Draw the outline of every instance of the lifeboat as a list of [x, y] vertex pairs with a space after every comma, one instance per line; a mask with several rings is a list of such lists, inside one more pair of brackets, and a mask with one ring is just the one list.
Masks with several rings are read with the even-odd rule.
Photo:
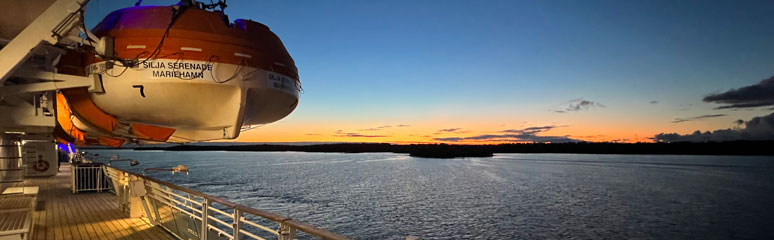
[[264, 24], [239, 18], [231, 22], [222, 11], [211, 11], [194, 6], [143, 6], [120, 9], [109, 14], [92, 31], [100, 42], [86, 47], [87, 51], [71, 51], [63, 57], [58, 67], [59, 72], [84, 75], [98, 74], [102, 86], [61, 90], [57, 96], [58, 107], [57, 120], [61, 133], [67, 133], [60, 138], [74, 139], [83, 144], [121, 145], [126, 142], [189, 142], [236, 138], [247, 127], [275, 122], [289, 115], [298, 104], [301, 87], [295, 63], [279, 38]]

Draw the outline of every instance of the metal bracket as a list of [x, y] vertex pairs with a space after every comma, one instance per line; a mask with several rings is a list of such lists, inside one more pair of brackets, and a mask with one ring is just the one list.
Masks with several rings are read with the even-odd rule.
[[0, 66], [0, 86], [27, 60], [32, 53], [41, 43], [46, 42], [50, 44], [55, 44], [78, 23], [77, 19], [80, 19], [79, 13], [88, 2], [90, 0], [57, 0], [20, 33], [5, 46], [0, 51], [0, 59], [4, 59]]
[[91, 74], [91, 78], [93, 79], [93, 84], [89, 86], [88, 91], [90, 93], [105, 93], [105, 92], [102, 80], [102, 75], [100, 74]]
[[24, 69], [16, 74], [17, 77], [41, 80], [44, 80], [42, 82], [38, 82], [25, 84], [20, 84], [0, 87], [0, 97], [33, 92], [50, 91], [61, 89], [84, 87], [88, 87], [93, 92], [104, 92], [101, 80], [101, 76], [97, 74], [93, 74], [89, 77], [78, 76], [74, 75], [62, 74], [39, 70], [34, 70]]

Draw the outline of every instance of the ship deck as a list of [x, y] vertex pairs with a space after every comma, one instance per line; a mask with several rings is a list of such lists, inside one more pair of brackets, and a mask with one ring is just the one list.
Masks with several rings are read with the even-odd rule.
[[153, 227], [147, 220], [140, 218], [130, 218], [119, 210], [116, 196], [109, 192], [93, 193], [84, 193], [72, 194], [71, 189], [71, 169], [69, 164], [62, 164], [57, 175], [52, 177], [26, 178], [23, 183], [15, 184], [19, 186], [38, 186], [39, 190], [36, 208], [33, 215], [33, 223], [34, 227], [32, 239], [175, 239], [160, 227]]

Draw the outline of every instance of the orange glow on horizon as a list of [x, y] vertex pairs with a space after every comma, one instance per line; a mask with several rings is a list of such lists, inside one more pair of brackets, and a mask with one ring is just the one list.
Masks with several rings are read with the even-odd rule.
[[468, 144], [491, 144], [540, 142], [527, 139], [510, 138], [506, 135], [513, 134], [505, 131], [509, 129], [522, 130], [534, 126], [555, 126], [549, 130], [533, 133], [537, 137], [544, 137], [555, 136], [590, 142], [619, 142], [624, 143], [653, 142], [652, 137], [659, 132], [646, 128], [634, 128], [630, 126], [604, 126], [606, 127], [580, 125], [572, 126], [544, 124], [524, 124], [511, 127], [492, 123], [464, 124], [429, 123], [418, 124], [387, 124], [351, 125], [343, 126], [337, 125], [280, 123], [265, 126], [242, 133], [235, 141], [242, 142], [355, 142], [372, 143], [414, 144], [429, 143]]
[[303, 114], [292, 115], [286, 119], [242, 133], [239, 138], [232, 141], [245, 142], [353, 142], [407, 144], [418, 143], [479, 144], [523, 143], [538, 142], [547, 139], [559, 139], [563, 138], [591, 142], [619, 142], [624, 143], [653, 142], [653, 137], [660, 133], [690, 134], [698, 130], [703, 132], [738, 127], [732, 123], [731, 117], [722, 117], [696, 121], [674, 123], [673, 114], [653, 109], [640, 111], [633, 114], [608, 108], [604, 110], [565, 114], [560, 114], [548, 111], [524, 112], [509, 114], [505, 111], [500, 111], [495, 115], [464, 112], [442, 112], [434, 111], [416, 116], [410, 115], [397, 115], [388, 117], [361, 115], [353, 116], [343, 115], [307, 116]]

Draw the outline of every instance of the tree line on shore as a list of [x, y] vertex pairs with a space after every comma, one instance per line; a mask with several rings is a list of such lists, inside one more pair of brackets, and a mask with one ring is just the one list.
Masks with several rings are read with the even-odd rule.
[[302, 145], [280, 145], [276, 144], [202, 145], [151, 146], [135, 147], [136, 150], [196, 151], [268, 151], [329, 152], [352, 153], [379, 152], [406, 153], [416, 156], [435, 157], [483, 157], [490, 156], [495, 153], [570, 153], [593, 154], [676, 154], [699, 155], [774, 155], [774, 141], [732, 141], [730, 142], [705, 142], [701, 143], [691, 142], [665, 143], [599, 143], [587, 142], [565, 143], [516, 143], [484, 145], [430, 144], [410, 144], [406, 145], [383, 143], [341, 143]]

